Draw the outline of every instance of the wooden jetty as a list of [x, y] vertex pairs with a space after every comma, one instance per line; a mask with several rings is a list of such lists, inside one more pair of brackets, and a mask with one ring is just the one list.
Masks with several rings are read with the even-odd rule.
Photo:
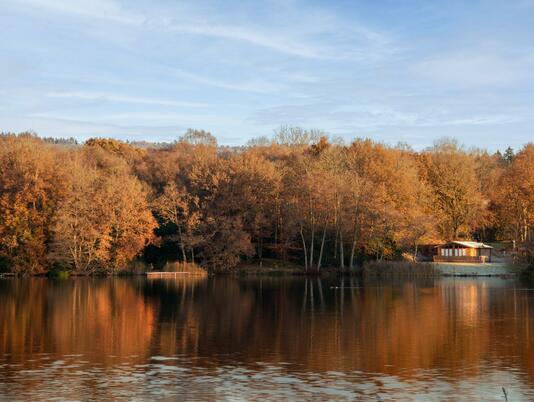
[[152, 271], [150, 272], [146, 272], [146, 276], [149, 278], [177, 278], [185, 276], [198, 276], [205, 275], [205, 273], [201, 273], [182, 271], [171, 272], [167, 271]]

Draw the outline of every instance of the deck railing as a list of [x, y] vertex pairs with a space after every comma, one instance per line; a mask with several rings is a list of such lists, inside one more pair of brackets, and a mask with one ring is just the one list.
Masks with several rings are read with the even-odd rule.
[[434, 256], [433, 257], [433, 261], [436, 262], [456, 262], [477, 263], [483, 263], [490, 262], [490, 258], [487, 256], [442, 256], [436, 255]]

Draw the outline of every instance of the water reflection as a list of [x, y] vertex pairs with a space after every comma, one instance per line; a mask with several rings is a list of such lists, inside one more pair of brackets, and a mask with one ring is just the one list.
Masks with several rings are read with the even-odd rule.
[[444, 279], [369, 281], [347, 278], [330, 281], [313, 278], [236, 278], [217, 277], [171, 280], [119, 279], [76, 279], [65, 281], [38, 279], [0, 281], [0, 400], [20, 396], [25, 399], [56, 395], [69, 399], [132, 398], [150, 399], [175, 395], [214, 399], [250, 396], [272, 398], [320, 396], [326, 398], [365, 397], [410, 399], [415, 395], [433, 395], [438, 399], [484, 395], [489, 399], [503, 400], [502, 386], [516, 399], [534, 398], [534, 344], [530, 335], [534, 329], [534, 293], [512, 280], [496, 279]]

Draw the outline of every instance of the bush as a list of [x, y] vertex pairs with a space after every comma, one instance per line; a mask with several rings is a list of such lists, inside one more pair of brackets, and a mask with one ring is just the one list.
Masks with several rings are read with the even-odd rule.
[[163, 268], [163, 271], [168, 272], [186, 272], [195, 275], [206, 275], [207, 271], [199, 265], [193, 263], [175, 262], [167, 262]]
[[9, 261], [8, 259], [2, 256], [0, 256], [0, 273], [7, 273], [11, 272]]
[[51, 278], [64, 279], [65, 279], [69, 278], [70, 274], [70, 272], [66, 269], [64, 265], [59, 263], [54, 263], [49, 271], [48, 270], [47, 276]]

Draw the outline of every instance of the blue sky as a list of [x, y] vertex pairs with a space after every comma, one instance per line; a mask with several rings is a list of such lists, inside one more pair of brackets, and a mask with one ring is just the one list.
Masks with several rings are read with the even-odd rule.
[[467, 146], [480, 145], [493, 151], [510, 145], [516, 149], [534, 139], [534, 0], [484, 1], [214, 1], [126, 0], [0, 0], [0, 55], [0, 131], [34, 131], [43, 136], [75, 137], [81, 140], [98, 135], [132, 140], [173, 141], [189, 127], [210, 130], [222, 144], [239, 145], [254, 137], [271, 134], [279, 125], [297, 125], [306, 128], [319, 128], [344, 139], [366, 137], [392, 144], [405, 141], [418, 149], [431, 145], [436, 138], [454, 136]]

